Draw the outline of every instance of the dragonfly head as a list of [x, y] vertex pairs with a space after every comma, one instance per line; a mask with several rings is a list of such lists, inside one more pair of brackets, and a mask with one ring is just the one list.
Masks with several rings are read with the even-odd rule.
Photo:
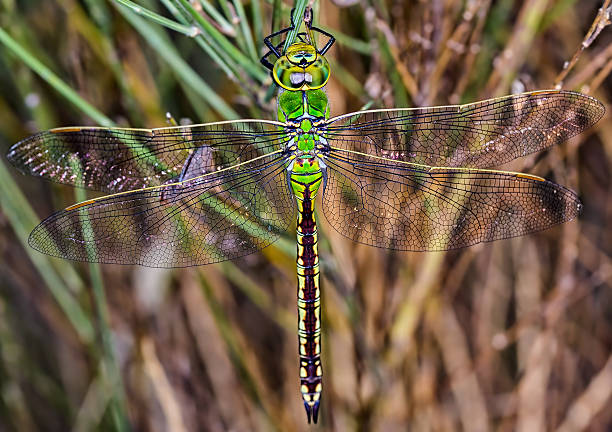
[[302, 42], [297, 42], [289, 46], [284, 55], [275, 62], [272, 73], [273, 78], [277, 85], [278, 85], [286, 90], [293, 91], [312, 90], [322, 88], [328, 81], [330, 74], [330, 66], [326, 59], [319, 53], [313, 45]]

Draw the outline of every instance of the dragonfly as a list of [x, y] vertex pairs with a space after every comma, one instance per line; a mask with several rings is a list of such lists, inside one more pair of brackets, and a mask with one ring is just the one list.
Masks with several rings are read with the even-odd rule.
[[[70, 206], [48, 217], [31, 232], [29, 245], [42, 253], [76, 261], [167, 267], [199, 266], [237, 258], [268, 247], [296, 223], [297, 247], [297, 299], [300, 390], [309, 423], [318, 421], [322, 390], [320, 273], [315, 202], [320, 202], [329, 225], [351, 241], [399, 251], [432, 251], [447, 250], [533, 233], [573, 219], [580, 214], [582, 206], [576, 192], [534, 175], [493, 170], [495, 166], [560, 143], [592, 126], [604, 115], [604, 106], [595, 98], [573, 91], [547, 90], [516, 94], [462, 105], [365, 110], [332, 117], [325, 88], [332, 72], [325, 56], [336, 38], [312, 24], [312, 14], [309, 9], [299, 21], [263, 39], [268, 51], [261, 59], [279, 89], [277, 120], [250, 119], [148, 129], [96, 127], [64, 127], [41, 132], [12, 146], [7, 157], [19, 171], [58, 182], [111, 193]], [[286, 47], [272, 42], [274, 37], [284, 38], [299, 25], [296, 39]], [[326, 38], [324, 48], [318, 48], [314, 36]]]

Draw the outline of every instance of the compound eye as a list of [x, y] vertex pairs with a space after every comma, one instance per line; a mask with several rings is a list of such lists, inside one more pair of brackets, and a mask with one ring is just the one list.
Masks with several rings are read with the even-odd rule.
[[276, 60], [272, 73], [274, 81], [281, 87], [288, 90], [299, 90], [303, 85], [303, 81], [304, 69], [294, 65], [284, 56]]
[[[276, 62], [273, 69], [273, 78], [277, 85], [287, 90], [309, 90], [321, 88], [327, 83], [330, 73], [330, 68], [328, 63], [325, 58], [317, 54], [305, 53], [311, 56], [314, 60], [307, 66], [296, 65], [286, 56], [279, 58]], [[291, 55], [294, 59], [299, 55], [295, 53]]]
[[330, 68], [329, 64], [325, 58], [319, 55], [317, 55], [316, 61], [311, 65], [305, 69], [305, 73], [309, 76], [310, 80], [308, 84], [309, 89], [317, 89], [323, 87], [327, 82], [329, 78], [330, 74]]

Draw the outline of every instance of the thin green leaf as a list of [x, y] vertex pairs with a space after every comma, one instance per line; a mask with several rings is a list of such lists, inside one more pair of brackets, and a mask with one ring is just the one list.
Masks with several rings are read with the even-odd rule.
[[192, 90], [198, 94], [217, 112], [225, 119], [236, 119], [240, 117], [181, 57], [171, 42], [166, 36], [153, 27], [145, 20], [131, 11], [125, 8], [117, 8], [123, 15], [151, 46], [167, 63], [170, 67]]
[[164, 17], [137, 4], [129, 0], [113, 0], [118, 4], [128, 8], [133, 12], [137, 14], [153, 21], [161, 25], [178, 32], [190, 37], [194, 37], [198, 35], [200, 30], [194, 26], [186, 26]]
[[240, 22], [240, 27], [243, 37], [246, 42], [247, 50], [249, 54], [254, 61], [258, 61], [258, 57], [257, 53], [252, 36], [251, 29], [243, 6], [240, 0], [233, 0], [233, 3]]
[[[194, 39], [199, 46], [209, 55], [215, 64], [217, 64], [230, 79], [236, 79], [240, 76], [236, 68], [236, 64], [227, 62], [227, 58], [220, 55], [217, 50], [213, 47], [214, 41], [205, 33], [200, 33]], [[183, 14], [171, 0], [161, 0], [161, 1], [171, 14], [180, 22], [185, 25], [189, 22]]]
[[94, 327], [85, 312], [71, 294], [66, 284], [60, 276], [61, 272], [56, 271], [51, 263], [51, 260], [57, 261], [58, 265], [66, 268], [70, 267], [69, 263], [54, 259], [35, 251], [29, 247], [27, 239], [32, 228], [37, 224], [39, 220], [25, 197], [7, 170], [4, 162], [0, 159], [0, 209], [10, 223], [23, 247], [48, 288], [83, 343], [89, 345], [93, 343], [95, 339]]
[[202, 31], [209, 34], [219, 45], [223, 52], [219, 53], [222, 55], [228, 56], [245, 69], [245, 72], [255, 79], [261, 82], [266, 81], [267, 75], [264, 70], [260, 67], [259, 63], [253, 61], [246, 56], [231, 43], [210, 23], [199, 14], [197, 10], [196, 11], [188, 0], [178, 0], [187, 12], [188, 11], [197, 25], [199, 25]]
[[263, 21], [261, 8], [260, 1], [256, 0], [251, 0], [251, 5], [252, 17], [254, 33], [256, 40], [259, 44], [263, 44], [263, 24], [262, 26]]
[[[101, 334], [103, 351], [103, 367], [107, 382], [113, 384], [110, 389], [113, 396], [112, 400], [110, 404], [111, 415], [115, 426], [118, 431], [126, 431], [128, 423], [125, 411], [125, 398], [122, 379], [115, 357], [112, 345], [112, 335], [110, 330], [108, 309], [101, 269], [99, 264], [91, 261], [88, 265], [90, 273], [90, 279], [94, 296], [94, 302], [98, 317], [99, 329]], [[75, 197], [78, 202], [84, 202], [87, 198], [85, 190], [81, 188], [75, 188]], [[80, 166], [73, 167], [80, 170]]]
[[361, 54], [368, 55], [372, 55], [372, 48], [370, 43], [364, 41], [359, 39], [354, 38], [336, 30], [328, 29], [319, 25], [316, 26], [323, 30], [333, 34], [336, 40], [339, 44], [357, 52]]
[[0, 27], [0, 43], [2, 43], [45, 81], [79, 109], [99, 124], [103, 126], [111, 126], [115, 123], [82, 98], [69, 86], [54, 73], [34, 57]]
[[284, 52], [294, 42], [301, 27], [303, 20], [304, 13], [308, 4], [308, 0], [296, 0], [295, 3], [292, 16], [293, 22], [291, 24], [295, 25], [294, 29], [289, 32], [285, 41], [284, 46]]
[[236, 33], [234, 28], [232, 24], [228, 21], [226, 19], [222, 14], [217, 11], [217, 9], [206, 0], [200, 0], [199, 3], [203, 6], [204, 10], [220, 27], [222, 32], [228, 35], [233, 37]]

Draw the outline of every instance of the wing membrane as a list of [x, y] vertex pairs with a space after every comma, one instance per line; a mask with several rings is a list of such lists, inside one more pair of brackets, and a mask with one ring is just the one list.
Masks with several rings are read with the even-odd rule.
[[186, 161], [196, 149], [205, 146], [211, 149], [213, 156], [204, 170], [221, 169], [280, 149], [285, 138], [280, 123], [254, 120], [235, 121], [152, 129], [93, 128], [85, 127], [52, 129], [30, 137], [14, 145], [7, 156], [14, 166], [24, 173], [50, 179], [54, 181], [107, 192], [118, 192], [143, 188], [178, 180]]
[[417, 251], [448, 250], [485, 242], [527, 234], [573, 219], [580, 213], [581, 205], [576, 195], [563, 187], [535, 176], [497, 171], [454, 168], [435, 168], [380, 159], [335, 148], [326, 158], [328, 180], [323, 197], [324, 214], [331, 225], [340, 233], [352, 240], [374, 246], [398, 250]]
[[330, 120], [325, 133], [330, 145], [350, 150], [355, 150], [384, 158], [433, 166], [464, 167], [492, 167], [546, 148], [564, 141], [588, 128], [600, 119], [605, 111], [604, 106], [594, 98], [576, 92], [551, 90], [519, 94], [463, 105], [406, 109], [374, 110], [346, 114]]
[[174, 183], [151, 188], [112, 195], [72, 206], [49, 217], [33, 230], [29, 240], [32, 247], [46, 254], [79, 261], [126, 264], [137, 264], [153, 267], [180, 267], [206, 264], [231, 259], [257, 251], [274, 242], [293, 220], [294, 204], [286, 182], [286, 163], [283, 157], [277, 154], [246, 163], [237, 168], [227, 169], [188, 179], [180, 183]]

